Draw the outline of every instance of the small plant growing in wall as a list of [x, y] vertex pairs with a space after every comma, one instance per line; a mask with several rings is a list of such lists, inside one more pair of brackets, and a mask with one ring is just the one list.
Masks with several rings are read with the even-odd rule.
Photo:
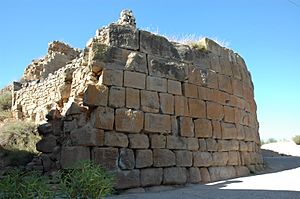
[[79, 162], [75, 167], [75, 169], [67, 169], [60, 171], [58, 178], [60, 183], [59, 186], [61, 189], [63, 195], [69, 198], [89, 198], [96, 199], [104, 197], [113, 193], [114, 189], [113, 190], [114, 184], [114, 176], [106, 171], [100, 166], [93, 163], [89, 161], [85, 161], [83, 162]]

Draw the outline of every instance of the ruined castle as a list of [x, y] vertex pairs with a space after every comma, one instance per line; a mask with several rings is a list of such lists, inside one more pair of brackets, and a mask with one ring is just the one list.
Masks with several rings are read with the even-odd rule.
[[262, 168], [262, 160], [258, 130], [258, 124], [251, 77], [243, 58], [231, 50], [223, 47], [210, 39], [204, 38], [193, 46], [169, 41], [165, 38], [137, 28], [134, 16], [131, 11], [122, 11], [120, 18], [117, 22], [99, 29], [94, 37], [89, 40], [83, 50], [73, 48], [63, 43], [55, 41], [49, 44], [48, 53], [44, 58], [33, 61], [26, 69], [21, 82], [15, 82], [13, 86], [13, 113], [15, 118], [34, 121], [40, 124], [38, 130], [43, 139], [37, 143], [37, 148], [42, 154], [27, 166], [47, 172], [70, 167], [80, 160], [91, 160], [117, 175], [116, 189], [123, 189], [161, 185], [210, 182], [240, 176], [244, 176]]

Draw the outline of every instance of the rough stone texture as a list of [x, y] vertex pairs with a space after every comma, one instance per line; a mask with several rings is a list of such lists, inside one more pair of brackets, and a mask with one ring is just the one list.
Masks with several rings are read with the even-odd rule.
[[244, 60], [236, 53], [206, 38], [199, 41], [199, 48], [193, 48], [188, 45], [171, 42], [165, 38], [136, 28], [135, 16], [128, 10], [121, 13], [120, 20], [97, 30], [96, 35], [86, 43], [84, 50], [75, 49], [61, 42], [53, 42], [49, 44], [48, 52], [46, 56], [31, 63], [25, 71], [21, 83], [15, 82], [12, 87], [13, 97], [12, 110], [15, 118], [29, 120], [43, 124], [37, 129], [42, 138], [36, 147], [42, 153], [38, 160], [29, 164], [46, 171], [52, 171], [65, 167], [71, 167], [76, 160], [86, 159], [91, 160], [114, 172], [117, 177], [116, 189], [124, 189], [166, 184], [177, 184], [207, 182], [243, 175], [261, 167], [263, 162], [260, 149], [260, 143], [252, 80]]

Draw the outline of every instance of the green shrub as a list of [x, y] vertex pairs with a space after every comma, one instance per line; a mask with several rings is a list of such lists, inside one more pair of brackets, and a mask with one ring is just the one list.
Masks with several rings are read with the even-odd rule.
[[11, 111], [4, 110], [0, 110], [0, 121], [3, 121], [8, 118], [12, 118], [12, 114]]
[[0, 95], [0, 111], [3, 110], [9, 110], [11, 109], [12, 101], [12, 93], [10, 91], [6, 91], [1, 94]]
[[20, 170], [20, 169], [10, 171], [7, 175], [3, 176], [0, 182], [0, 198], [6, 199], [19, 198], [26, 199], [30, 199], [39, 198], [37, 199], [46, 198], [53, 198], [55, 194], [51, 190], [49, 186], [48, 178], [45, 177], [36, 172], [25, 172]]
[[261, 145], [272, 143], [274, 143], [279, 142], [274, 138], [269, 138], [269, 139], [265, 141], [266, 140], [261, 140]]
[[61, 190], [64, 195], [70, 198], [89, 198], [96, 199], [104, 197], [113, 193], [114, 177], [113, 175], [107, 172], [100, 166], [95, 164], [88, 161], [84, 161], [86, 162], [81, 162], [73, 169], [64, 170], [60, 171], [59, 177], [60, 185]]
[[292, 140], [298, 145], [300, 145], [300, 135], [297, 135], [293, 137]]

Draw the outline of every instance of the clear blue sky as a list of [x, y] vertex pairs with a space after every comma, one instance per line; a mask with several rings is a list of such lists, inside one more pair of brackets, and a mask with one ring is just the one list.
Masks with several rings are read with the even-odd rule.
[[118, 19], [119, 13], [122, 9], [129, 8], [133, 10], [137, 20], [137, 26], [141, 28], [149, 28], [153, 30], [159, 30], [159, 33], [175, 37], [187, 34], [203, 35], [223, 41], [229, 42], [229, 46], [244, 57], [252, 74], [255, 87], [255, 96], [258, 106], [258, 113], [260, 125], [260, 134], [263, 139], [273, 137], [278, 139], [291, 137], [295, 134], [300, 134], [300, 4], [300, 0], [193, 0], [178, 1], [174, 0], [153, 0], [149, 1], [133, 0], [122, 1], [118, 0], [101, 1], [97, 0], [53, 0], [49, 1], [33, 0], [1, 0], [0, 5], [0, 87], [20, 78], [26, 66], [30, 63], [32, 59], [42, 57], [46, 53], [48, 41], [57, 40], [62, 40], [76, 47], [83, 48], [87, 40], [94, 35], [96, 29]]

